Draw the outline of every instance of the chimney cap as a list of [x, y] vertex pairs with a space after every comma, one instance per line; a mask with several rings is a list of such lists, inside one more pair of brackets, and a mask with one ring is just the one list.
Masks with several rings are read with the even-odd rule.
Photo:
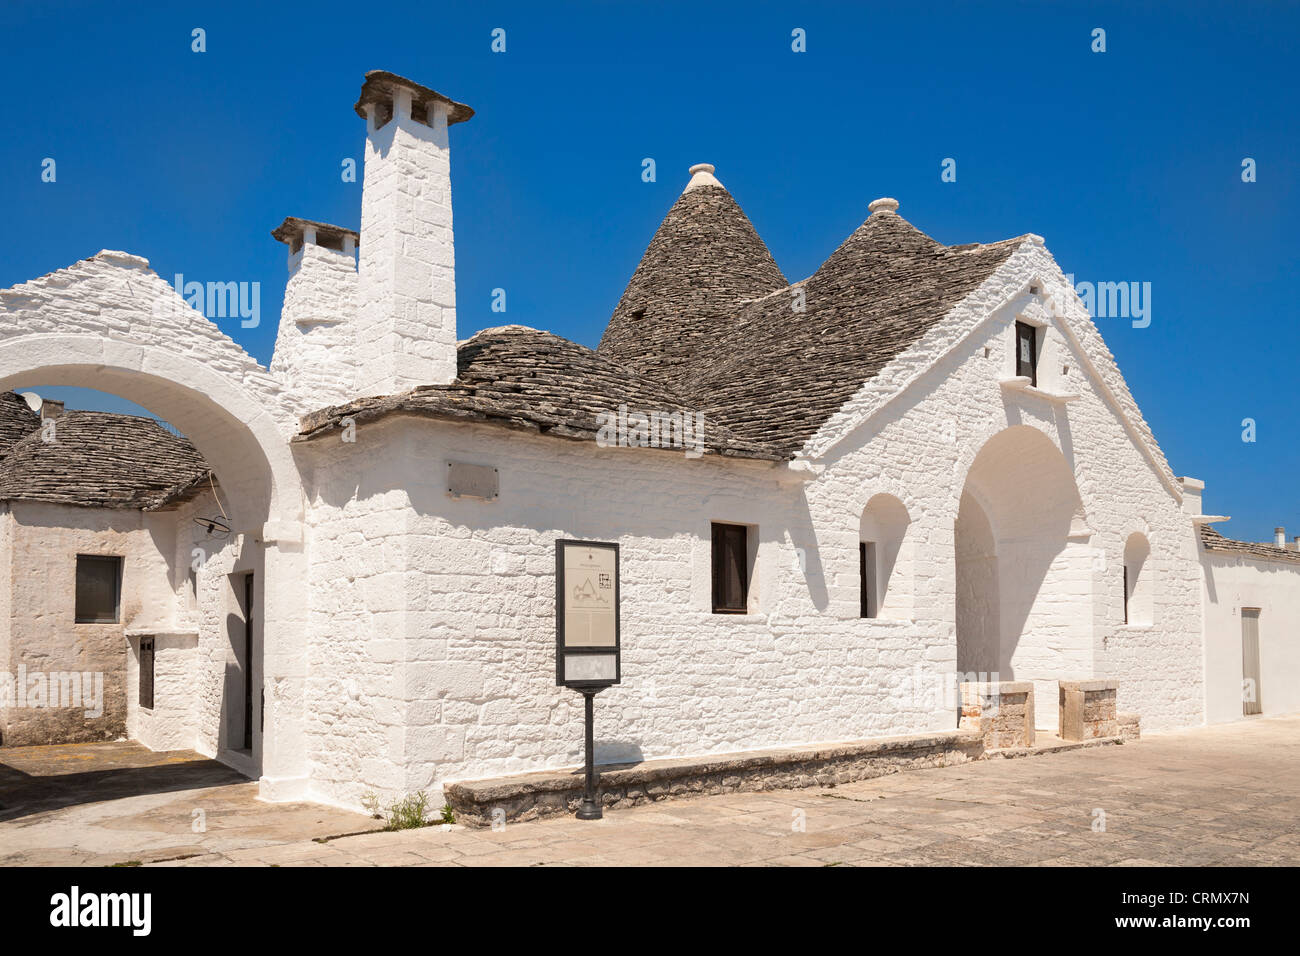
[[723, 187], [720, 182], [714, 175], [715, 165], [707, 163], [699, 163], [690, 166], [688, 171], [691, 177], [683, 192], [704, 186], [712, 186]]
[[870, 214], [883, 213], [897, 213], [900, 204], [898, 200], [888, 197], [883, 197], [870, 202], [868, 208]]
[[341, 246], [344, 237], [352, 236], [354, 240], [359, 242], [360, 237], [357, 231], [340, 226], [293, 217], [286, 217], [282, 223], [270, 233], [277, 241], [291, 245], [302, 238], [305, 230], [310, 228], [315, 230], [317, 244], [332, 244], [337, 243]]
[[427, 109], [431, 103], [439, 103], [448, 106], [448, 125], [468, 120], [474, 116], [474, 110], [465, 104], [459, 103], [431, 89], [388, 71], [376, 70], [366, 72], [360, 95], [354, 109], [361, 118], [366, 119], [366, 107], [373, 103], [391, 100], [397, 87], [411, 91], [413, 107]]

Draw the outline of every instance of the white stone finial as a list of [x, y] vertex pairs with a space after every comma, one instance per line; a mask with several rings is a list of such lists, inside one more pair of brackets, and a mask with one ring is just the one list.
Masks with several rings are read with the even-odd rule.
[[684, 191], [688, 191], [694, 188], [711, 185], [720, 187], [723, 185], [713, 175], [715, 168], [712, 164], [703, 163], [692, 165], [689, 169], [691, 178]]
[[872, 201], [869, 205], [869, 212], [873, 215], [879, 213], [896, 213], [899, 207], [899, 202], [895, 199], [886, 197], [882, 197]]

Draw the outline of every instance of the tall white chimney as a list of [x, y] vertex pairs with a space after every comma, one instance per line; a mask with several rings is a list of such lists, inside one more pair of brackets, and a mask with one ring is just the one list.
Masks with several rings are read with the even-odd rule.
[[1285, 548], [1286, 544], [1285, 529], [1284, 527], [1275, 527], [1275, 545], [1280, 548]]
[[473, 117], [473, 110], [415, 82], [382, 70], [367, 73], [355, 110], [368, 121], [364, 166], [359, 267], [359, 298], [355, 340], [357, 396], [393, 394], [422, 385], [451, 383], [456, 376], [455, 280], [448, 127]]

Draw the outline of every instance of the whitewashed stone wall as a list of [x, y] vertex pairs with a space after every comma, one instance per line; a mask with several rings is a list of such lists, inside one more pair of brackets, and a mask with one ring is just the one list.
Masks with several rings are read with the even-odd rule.
[[1300, 565], [1293, 562], [1202, 551], [1201, 561], [1204, 571], [1204, 600], [1206, 707], [1206, 722], [1215, 723], [1242, 719], [1243, 713], [1242, 607], [1259, 609], [1260, 678], [1257, 697], [1264, 715], [1300, 712]]
[[[867, 497], [883, 489], [902, 496], [913, 516], [918, 553], [917, 614], [947, 631], [954, 627], [954, 525], [965, 480], [975, 456], [995, 434], [1012, 425], [1027, 425], [1049, 438], [1071, 468], [1082, 503], [1087, 533], [1072, 541], [1056, 540], [1061, 551], [1037, 593], [1003, 594], [1002, 609], [1017, 601], [1029, 608], [1020, 647], [1028, 679], [1106, 677], [1120, 680], [1120, 710], [1140, 712], [1146, 728], [1184, 726], [1201, 721], [1200, 626], [1196, 595], [1200, 583], [1191, 526], [1161, 469], [1141, 452], [1117, 412], [1117, 403], [1100, 393], [1079, 349], [1057, 318], [1046, 331], [1039, 365], [1041, 390], [1079, 396], [1063, 405], [1036, 394], [1004, 389], [998, 382], [1012, 374], [1014, 322], [1023, 304], [1003, 308], [984, 321], [971, 315], [966, 339], [954, 342], [943, 359], [901, 384], [901, 399], [827, 451], [825, 476], [813, 487], [811, 509], [827, 547], [843, 553], [853, 544], [854, 522]], [[1123, 627], [1123, 543], [1137, 527], [1150, 533], [1153, 551], [1148, 572], [1158, 576], [1156, 622], [1148, 628]], [[1032, 248], [1002, 276], [1001, 299], [1013, 298], [1019, 285], [1048, 271]], [[856, 565], [843, 565], [830, 603], [844, 615], [857, 613]], [[1005, 489], [1032, 507], [1036, 497], [1057, 493], [1027, 473], [1022, 487]], [[1055, 691], [1044, 696], [1038, 726], [1054, 728]], [[945, 664], [955, 669], [955, 639]], [[1079, 627], [1080, 610], [1092, 620]], [[1022, 679], [1020, 672], [1001, 679]]]
[[[166, 553], [171, 548], [172, 522], [136, 511], [80, 508], [52, 503], [12, 501], [7, 517], [9, 544], [9, 574], [1, 583], [11, 613], [7, 620], [10, 654], [0, 667], [15, 674], [24, 665], [29, 673], [86, 672], [103, 675], [104, 716], [87, 719], [84, 707], [6, 709], [2, 715], [5, 744], [31, 744], [58, 741], [113, 739], [123, 736], [127, 728], [127, 700], [137, 687], [127, 682], [128, 632], [150, 627], [167, 618], [171, 599]], [[113, 624], [75, 624], [76, 558], [78, 554], [112, 555], [123, 558], [120, 621]]]
[[357, 373], [355, 358], [357, 267], [353, 255], [305, 241], [297, 253], [289, 255], [289, 277], [270, 371], [284, 384], [286, 400], [298, 415], [350, 400], [355, 394], [353, 386]]
[[[818, 741], [951, 729], [957, 725], [957, 701], [944, 695], [956, 678], [954, 525], [965, 474], [990, 438], [1012, 425], [1033, 427], [1059, 450], [1077, 485], [1083, 524], [1069, 527], [1053, 582], [1080, 591], [1064, 600], [1051, 588], [1028, 596], [1028, 646], [1053, 650], [1061, 678], [1108, 677], [1121, 681], [1120, 709], [1140, 712], [1147, 728], [1185, 726], [1203, 719], [1199, 609], [1200, 572], [1177, 488], [1161, 457], [1141, 447], [1143, 425], [1126, 424], [1118, 410], [1133, 408], [1105, 353], [1081, 350], [1097, 333], [1048, 318], [1042, 387], [1079, 394], [1067, 405], [1002, 387], [1015, 316], [1036, 304], [1016, 298], [1016, 287], [1055, 268], [1036, 243], [1027, 243], [1020, 260], [980, 301], [1013, 303], [992, 315], [973, 310], [935, 364], [923, 367], [879, 415], [829, 441], [809, 461], [819, 476], [805, 483], [770, 465], [687, 460], [672, 452], [607, 449], [486, 428], [397, 418], [359, 428], [355, 445], [329, 438], [306, 446], [313, 462], [308, 522], [312, 588], [312, 655], [308, 732], [315, 797], [352, 806], [368, 791], [391, 796], [451, 780], [574, 764], [580, 758], [580, 696], [554, 687], [554, 540], [559, 537], [617, 540], [622, 546], [624, 683], [598, 699], [598, 759], [609, 760], [704, 754]], [[864, 620], [859, 616], [857, 544], [867, 501], [890, 494], [906, 506], [908, 559], [895, 573], [910, 574], [911, 618]], [[710, 614], [709, 539], [711, 520], [749, 524], [759, 539], [751, 615]], [[1138, 527], [1149, 535], [1158, 583], [1154, 623], [1142, 629], [1121, 626], [1123, 542]], [[496, 466], [502, 495], [492, 502], [448, 497], [444, 477], [450, 459]]]

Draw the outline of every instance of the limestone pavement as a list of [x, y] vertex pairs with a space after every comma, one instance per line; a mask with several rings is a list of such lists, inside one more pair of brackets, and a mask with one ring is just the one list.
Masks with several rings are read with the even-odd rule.
[[[152, 766], [126, 743], [0, 750], [0, 865], [131, 863], [192, 866], [300, 866], [867, 865], [1055, 865], [1268, 866], [1300, 864], [1300, 714], [1156, 735], [1124, 744], [895, 774], [832, 788], [748, 793], [665, 801], [610, 813], [602, 821], [584, 822], [565, 817], [509, 824], [500, 830], [432, 826], [418, 830], [358, 833], [376, 825], [364, 816], [309, 804], [268, 804], [255, 800], [256, 786], [192, 754], [153, 755]], [[81, 762], [101, 769], [81, 772], [69, 755], [88, 748], [106, 748]], [[74, 788], [50, 786], [50, 776], [79, 773]], [[205, 830], [193, 832], [194, 810], [204, 810]]]

